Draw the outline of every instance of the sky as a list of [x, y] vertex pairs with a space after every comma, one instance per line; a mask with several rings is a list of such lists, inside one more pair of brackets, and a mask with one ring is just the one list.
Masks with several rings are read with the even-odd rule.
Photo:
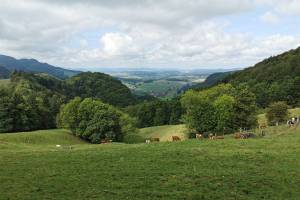
[[300, 46], [300, 0], [0, 0], [0, 53], [18, 58], [35, 58], [42, 62], [47, 62], [53, 65], [74, 69], [98, 70], [104, 67], [109, 68], [118, 68], [122, 67], [142, 69], [146, 68], [181, 69], [222, 68], [227, 69], [248, 67], [266, 58]]

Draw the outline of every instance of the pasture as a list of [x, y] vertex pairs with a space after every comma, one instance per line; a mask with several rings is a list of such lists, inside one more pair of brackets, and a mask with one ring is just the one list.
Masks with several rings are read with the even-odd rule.
[[188, 138], [187, 133], [188, 135], [188, 131], [185, 125], [167, 125], [163, 126], [159, 126], [144, 128], [140, 129], [140, 133], [139, 133], [142, 137], [146, 139], [149, 138], [160, 138], [160, 141], [172, 141], [172, 136], [177, 136], [184, 140]]
[[[286, 126], [268, 128], [266, 137], [246, 140], [236, 140], [229, 137], [224, 140], [188, 140], [180, 142], [166, 142], [146, 144], [115, 144], [95, 145], [87, 144], [70, 135], [68, 131], [60, 130], [39, 131], [27, 133], [5, 134], [0, 134], [0, 199], [102, 199], [106, 200], [117, 199], [144, 200], [169, 199], [179, 200], [220, 199], [243, 199], [247, 200], [268, 199], [299, 199], [300, 195], [299, 187], [300, 183], [300, 127], [287, 128]], [[166, 126], [143, 130], [145, 135], [158, 131], [160, 133], [159, 129], [168, 130]], [[56, 143], [73, 146], [73, 149], [57, 148]], [[172, 127], [169, 132], [173, 132], [182, 126]]]

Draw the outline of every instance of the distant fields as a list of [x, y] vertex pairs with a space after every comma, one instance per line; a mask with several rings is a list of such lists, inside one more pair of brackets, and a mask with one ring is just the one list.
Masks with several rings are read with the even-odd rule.
[[[284, 126], [268, 128], [266, 137], [246, 140], [236, 140], [231, 137], [221, 140], [214, 141], [210, 140], [188, 140], [180, 142], [166, 142], [147, 144], [119, 144], [91, 145], [77, 139], [64, 130], [52, 130], [0, 135], [0, 199], [108, 199], [152, 200], [161, 199], [191, 200], [208, 199], [244, 199], [248, 200], [269, 199], [290, 199], [297, 200], [300, 196], [299, 186], [300, 182], [300, 127], [288, 128]], [[171, 134], [184, 128], [183, 125], [169, 127], [165, 126], [149, 128], [142, 130], [142, 134], [148, 136], [158, 132], [162, 136]], [[63, 144], [62, 148], [58, 148], [55, 144]]]

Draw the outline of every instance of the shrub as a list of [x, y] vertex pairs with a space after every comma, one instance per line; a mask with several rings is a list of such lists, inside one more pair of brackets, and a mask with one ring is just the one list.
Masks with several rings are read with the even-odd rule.
[[279, 101], [281, 102], [277, 102], [270, 104], [268, 108], [267, 109], [266, 118], [267, 116], [268, 124], [271, 125], [277, 125], [277, 124], [286, 122], [286, 119], [287, 121], [289, 115], [288, 108], [289, 108], [287, 104], [285, 102]]
[[60, 112], [58, 121], [61, 127], [66, 128], [71, 130], [73, 134], [92, 143], [100, 143], [102, 139], [107, 139], [119, 142], [123, 140], [124, 136], [130, 133], [133, 134], [136, 130], [134, 125], [134, 121], [127, 115], [110, 105], [102, 103], [101, 101], [88, 98], [81, 100], [80, 98], [76, 98], [67, 104], [62, 107]]

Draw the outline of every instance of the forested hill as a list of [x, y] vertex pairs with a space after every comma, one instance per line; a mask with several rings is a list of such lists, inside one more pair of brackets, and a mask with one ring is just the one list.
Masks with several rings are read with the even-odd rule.
[[245, 83], [249, 85], [251, 90], [256, 94], [257, 104], [262, 107], [266, 107], [270, 103], [276, 101], [285, 101], [289, 104], [295, 106], [300, 104], [300, 48], [289, 51], [277, 56], [266, 59], [252, 67], [246, 69], [235, 73], [228, 76], [224, 79], [224, 82], [231, 83], [235, 85]]
[[229, 72], [222, 72], [214, 73], [208, 76], [204, 82], [197, 84], [191, 87], [194, 89], [199, 89], [206, 88], [216, 85], [218, 83], [223, 81], [223, 79], [224, 79], [229, 75], [235, 72], [231, 71]]
[[7, 78], [9, 77], [10, 71], [4, 67], [0, 66], [0, 79]]
[[72, 77], [65, 80], [61, 80], [47, 74], [36, 74], [23, 72], [19, 72], [15, 71], [11, 76], [11, 82], [14, 87], [18, 88], [22, 91], [29, 89], [33, 89], [35, 91], [42, 91], [46, 90], [64, 96], [68, 100], [75, 98], [73, 97], [90, 98], [94, 98], [99, 99], [104, 102], [115, 106], [122, 107], [130, 105], [136, 103], [137, 99], [125, 85], [124, 85], [118, 80], [106, 74], [101, 73], [97, 73], [85, 72]]
[[130, 105], [135, 103], [136, 99], [129, 89], [118, 80], [106, 74], [102, 73], [98, 73], [84, 72], [70, 78], [65, 81], [65, 86], [66, 92], [69, 96], [74, 97], [78, 96], [84, 98], [91, 97], [101, 99], [104, 103], [108, 103], [112, 105], [123, 107], [124, 106]]
[[46, 63], [42, 63], [34, 59], [16, 59], [12, 57], [3, 55], [0, 55], [0, 65], [4, 67], [8, 70], [11, 71], [15, 70], [28, 72], [41, 73], [46, 73], [61, 79], [64, 79], [80, 73], [80, 71], [76, 71], [65, 69], [59, 67], [55, 67]]

